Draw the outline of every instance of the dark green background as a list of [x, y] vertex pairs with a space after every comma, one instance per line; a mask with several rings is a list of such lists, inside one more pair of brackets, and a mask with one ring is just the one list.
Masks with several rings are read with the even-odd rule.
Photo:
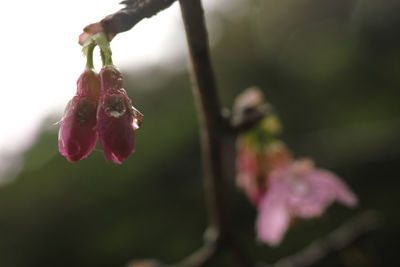
[[[301, 248], [316, 237], [327, 234], [348, 218], [366, 210], [376, 210], [384, 220], [380, 229], [362, 238], [341, 252], [332, 254], [317, 266], [393, 266], [397, 261], [397, 242], [400, 219], [397, 206], [399, 202], [400, 124], [399, 113], [400, 81], [400, 2], [395, 0], [274, 0], [249, 0], [241, 15], [233, 17], [218, 13], [209, 15], [222, 24], [222, 35], [211, 51], [222, 102], [225, 107], [231, 107], [234, 97], [245, 88], [254, 85], [262, 87], [268, 101], [274, 105], [285, 127], [282, 138], [297, 156], [311, 156], [319, 166], [339, 173], [361, 199], [359, 207], [353, 210], [334, 204], [322, 218], [308, 221], [296, 221], [280, 247], [274, 249], [255, 242], [254, 223], [256, 213], [243, 194], [234, 187], [234, 160], [233, 139], [228, 142], [226, 151], [227, 167], [232, 175], [231, 191], [230, 195], [234, 228], [246, 250], [254, 259], [272, 262]], [[109, 267], [122, 266], [133, 258], [157, 258], [167, 263], [177, 261], [200, 246], [206, 224], [197, 120], [191, 94], [188, 72], [157, 68], [139, 73], [123, 69], [126, 87], [136, 107], [145, 114], [144, 126], [136, 133], [136, 152], [121, 166], [106, 162], [99, 146], [86, 160], [72, 164], [59, 155], [57, 145], [57, 127], [52, 125], [53, 117], [43, 124], [43, 131], [38, 140], [23, 157], [24, 163], [22, 170], [15, 180], [0, 187], [0, 267]], [[232, 259], [224, 254], [213, 266], [232, 266]], [[187, 64], [183, 58], [179, 64]]]

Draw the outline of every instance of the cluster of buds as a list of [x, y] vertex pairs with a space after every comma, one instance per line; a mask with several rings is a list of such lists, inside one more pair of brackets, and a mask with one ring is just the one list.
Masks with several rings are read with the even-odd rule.
[[77, 81], [77, 90], [76, 94], [68, 104], [61, 122], [58, 140], [59, 152], [71, 162], [78, 161], [88, 156], [94, 148], [99, 138], [103, 150], [107, 161], [111, 160], [119, 164], [131, 154], [134, 150], [134, 131], [138, 128], [142, 121], [143, 115], [131, 105], [131, 101], [123, 87], [122, 76], [119, 70], [112, 64], [110, 51], [103, 52], [104, 47], [99, 45], [102, 52], [103, 60], [103, 67], [98, 75], [93, 69], [92, 55], [95, 43], [91, 41], [86, 48], [87, 64], [86, 68]]
[[[324, 211], [334, 200], [353, 208], [357, 203], [357, 198], [340, 178], [327, 170], [315, 168], [313, 161], [309, 159], [294, 159], [285, 144], [276, 137], [280, 130], [280, 123], [275, 115], [269, 114], [257, 125], [247, 132], [239, 136], [237, 142], [237, 157], [236, 161], [237, 171], [237, 185], [244, 191], [251, 202], [256, 206], [258, 213], [256, 224], [256, 228], [258, 239], [275, 247], [280, 243], [292, 220], [297, 217], [302, 218], [312, 218], [321, 215]], [[252, 87], [237, 97], [234, 109], [235, 113], [239, 115], [265, 106], [261, 91]]]

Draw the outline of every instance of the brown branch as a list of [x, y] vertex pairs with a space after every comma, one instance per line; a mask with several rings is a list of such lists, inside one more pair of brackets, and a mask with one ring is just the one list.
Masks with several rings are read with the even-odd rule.
[[193, 88], [194, 97], [196, 102], [200, 123], [201, 143], [202, 147], [205, 179], [205, 188], [210, 221], [210, 226], [214, 228], [219, 240], [223, 239], [230, 235], [227, 211], [227, 180], [223, 173], [222, 150], [222, 143], [223, 133], [220, 129], [220, 124], [223, 120], [215, 80], [211, 63], [203, 10], [200, 0], [180, 0], [180, 5], [186, 33], [195, 85]]
[[206, 28], [203, 9], [201, 4], [201, 0], [180, 0], [180, 5], [188, 43], [194, 81], [193, 92], [199, 116], [200, 124], [201, 141], [203, 154], [205, 188], [207, 204], [209, 215], [209, 225], [215, 232], [217, 253], [225, 247], [234, 251], [236, 256], [237, 262], [240, 266], [251, 266], [250, 260], [246, 256], [237, 244], [234, 236], [231, 231], [231, 225], [229, 221], [227, 197], [228, 180], [223, 171], [223, 140], [225, 137], [228, 121], [222, 114], [218, 96], [216, 83], [211, 62]]
[[94, 34], [100, 31], [104, 31], [110, 41], [116, 35], [121, 32], [127, 31], [129, 30], [144, 18], [149, 18], [155, 15], [159, 12], [171, 6], [176, 0], [125, 0], [120, 3], [126, 5], [125, 7], [113, 14], [108, 15], [104, 19], [99, 22], [91, 24], [85, 27], [83, 31], [90, 34]]
[[113, 14], [106, 16], [101, 22], [105, 32], [114, 36], [119, 33], [130, 29], [140, 21], [145, 18], [148, 18], [169, 7], [176, 0], [127, 0], [122, 2], [122, 4], [126, 4], [126, 7]]

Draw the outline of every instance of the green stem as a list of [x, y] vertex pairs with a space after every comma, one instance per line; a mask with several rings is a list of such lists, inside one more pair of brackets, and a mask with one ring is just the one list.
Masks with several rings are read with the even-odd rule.
[[87, 49], [87, 53], [86, 58], [87, 56], [86, 68], [91, 69], [95, 68], [94, 67], [93, 60], [93, 52], [96, 45], [95, 43], [91, 43], [93, 44], [89, 44]]
[[92, 36], [93, 41], [98, 45], [100, 49], [100, 53], [102, 61], [102, 64], [104, 68], [104, 66], [113, 65], [112, 58], [112, 53], [109, 42], [104, 32], [100, 32]]
[[106, 66], [113, 65], [113, 63], [112, 59], [111, 54], [108, 56], [107, 57], [107, 53], [105, 53], [101, 48], [100, 50], [101, 58], [103, 67]]

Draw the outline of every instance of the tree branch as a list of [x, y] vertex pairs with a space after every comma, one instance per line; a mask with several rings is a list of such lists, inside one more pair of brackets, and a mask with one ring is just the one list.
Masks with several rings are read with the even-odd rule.
[[180, 0], [180, 5], [186, 33], [195, 85], [193, 89], [194, 96], [199, 116], [205, 180], [205, 189], [210, 221], [210, 226], [215, 229], [218, 241], [230, 235], [227, 211], [227, 182], [222, 169], [223, 164], [222, 159], [222, 138], [223, 133], [220, 129], [221, 123], [224, 120], [221, 114], [221, 110], [213, 70], [211, 63], [206, 29], [203, 10], [200, 0]]
[[125, 7], [115, 13], [109, 15], [99, 22], [95, 23], [89, 25], [84, 28], [84, 32], [93, 34], [99, 31], [104, 31], [110, 41], [116, 35], [121, 32], [128, 31], [140, 21], [145, 18], [149, 18], [161, 11], [171, 6], [176, 0], [125, 0], [120, 3], [126, 5]]

